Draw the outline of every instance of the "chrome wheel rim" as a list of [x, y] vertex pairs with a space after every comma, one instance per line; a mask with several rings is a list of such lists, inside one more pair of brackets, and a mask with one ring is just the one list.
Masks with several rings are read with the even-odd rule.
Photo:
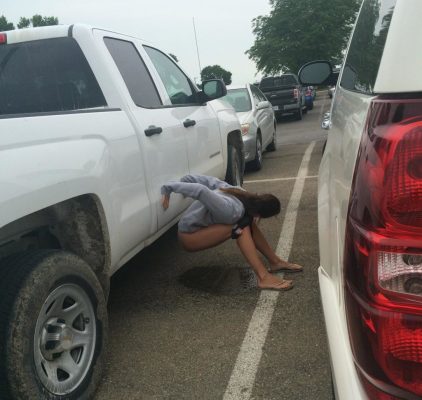
[[82, 288], [74, 284], [63, 284], [50, 293], [43, 305], [37, 319], [34, 337], [34, 357], [35, 367], [38, 377], [47, 390], [56, 395], [63, 395], [71, 393], [79, 386], [86, 376], [90, 368], [93, 358], [96, 342], [96, 321], [94, 309], [91, 300]]

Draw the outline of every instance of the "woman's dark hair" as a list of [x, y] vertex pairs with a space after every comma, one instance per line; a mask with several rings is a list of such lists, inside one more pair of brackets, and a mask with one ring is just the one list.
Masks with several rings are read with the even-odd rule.
[[278, 198], [271, 194], [258, 194], [247, 192], [247, 191], [235, 188], [220, 188], [220, 190], [233, 196], [237, 198], [241, 201], [244, 206], [247, 213], [252, 216], [258, 216], [262, 218], [268, 218], [276, 215], [280, 213], [281, 206]]

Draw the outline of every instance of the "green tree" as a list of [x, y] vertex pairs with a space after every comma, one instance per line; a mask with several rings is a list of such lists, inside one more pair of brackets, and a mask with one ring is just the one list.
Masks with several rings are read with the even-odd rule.
[[33, 27], [37, 27], [54, 25], [58, 25], [58, 18], [53, 16], [48, 17], [44, 17], [40, 15], [36, 14], [31, 18], [31, 22]]
[[220, 66], [218, 65], [214, 65], [210, 66], [207, 66], [202, 69], [201, 74], [201, 80], [203, 81], [209, 79], [223, 79], [223, 80], [226, 85], [230, 85], [232, 81], [231, 79], [232, 75], [232, 73], [226, 70]]
[[5, 31], [14, 30], [15, 28], [13, 23], [7, 21], [6, 17], [3, 15], [1, 15], [0, 18], [0, 31]]
[[31, 22], [30, 19], [23, 17], [21, 17], [19, 23], [17, 24], [17, 28], [19, 29], [26, 28], [30, 27]]
[[300, 66], [309, 61], [317, 59], [327, 59], [337, 64], [341, 61], [361, 0], [270, 0], [272, 10], [268, 16], [259, 16], [252, 21], [255, 44], [245, 53], [256, 63], [258, 70], [268, 74], [291, 71], [297, 73]]

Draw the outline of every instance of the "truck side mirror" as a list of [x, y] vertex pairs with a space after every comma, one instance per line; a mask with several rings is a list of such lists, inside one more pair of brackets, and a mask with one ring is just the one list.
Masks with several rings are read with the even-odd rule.
[[333, 69], [331, 63], [327, 61], [312, 61], [302, 66], [299, 71], [298, 75], [302, 85], [308, 86], [323, 85], [335, 85], [337, 81], [338, 77], [338, 72], [333, 72]]
[[202, 90], [200, 93], [201, 99], [204, 103], [224, 96], [227, 94], [227, 90], [223, 80], [219, 79], [213, 79], [202, 82]]

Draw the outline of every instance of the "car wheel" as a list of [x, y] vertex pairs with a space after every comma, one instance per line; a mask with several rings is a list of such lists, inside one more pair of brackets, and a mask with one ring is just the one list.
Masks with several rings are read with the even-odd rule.
[[299, 107], [298, 111], [296, 113], [296, 120], [302, 120], [303, 116], [302, 118], [302, 107]]
[[229, 143], [228, 148], [228, 161], [226, 177], [226, 182], [234, 186], [241, 186], [243, 183], [243, 174], [241, 158], [241, 152], [238, 146]]
[[0, 398], [64, 400], [88, 399], [92, 397], [101, 377], [107, 333], [107, 311], [105, 298], [102, 288], [93, 272], [85, 262], [75, 255], [63, 251], [41, 250], [5, 259], [1, 266], [0, 297], [0, 313], [2, 320], [0, 331]]
[[257, 137], [256, 144], [255, 158], [250, 163], [251, 168], [256, 171], [260, 170], [262, 167], [263, 160], [262, 141], [261, 137], [258, 133]]
[[277, 151], [276, 150], [276, 145], [277, 147], [276, 139], [277, 141], [276, 134], [276, 125], [274, 125], [274, 130], [272, 140], [268, 146], [267, 146], [266, 150], [269, 152]]

